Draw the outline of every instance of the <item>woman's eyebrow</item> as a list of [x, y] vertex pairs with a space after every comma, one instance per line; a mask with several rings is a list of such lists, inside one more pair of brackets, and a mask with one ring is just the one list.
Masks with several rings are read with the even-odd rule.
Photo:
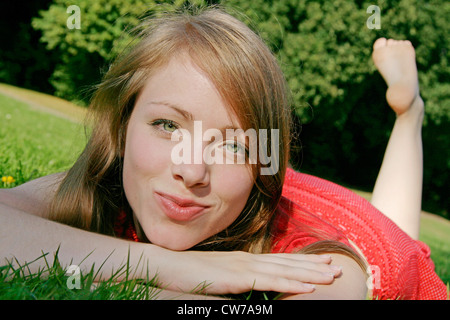
[[[220, 132], [222, 139], [226, 139], [226, 140], [230, 139], [234, 140], [239, 139], [244, 139], [245, 148], [249, 148], [252, 142], [251, 137], [247, 136], [247, 131], [244, 132], [244, 130], [238, 126], [237, 127], [232, 124], [227, 124], [220, 128], [216, 128]], [[179, 106], [173, 103], [170, 103], [166, 101], [151, 101], [146, 104], [150, 105], [154, 105], [165, 106], [170, 108], [181, 115], [183, 117], [188, 120], [195, 122], [193, 114], [185, 110]], [[216, 135], [212, 135], [209, 140], [211, 141], [216, 139]], [[204, 136], [201, 137], [204, 138]]]
[[[151, 101], [147, 103], [150, 104], [157, 105], [161, 105], [169, 107], [175, 111], [180, 114], [185, 118], [189, 120], [194, 121], [195, 119], [193, 115], [189, 112], [185, 110], [181, 107], [173, 103], [171, 103], [164, 101]], [[221, 132], [224, 137], [226, 133], [226, 130], [238, 130], [242, 128], [231, 125], [226, 125], [221, 128], [218, 128]]]
[[169, 107], [181, 115], [185, 118], [189, 120], [193, 121], [194, 119], [193, 115], [189, 112], [185, 110], [182, 109], [182, 108], [175, 104], [163, 101], [151, 101], [147, 104], [159, 105], [163, 105]]

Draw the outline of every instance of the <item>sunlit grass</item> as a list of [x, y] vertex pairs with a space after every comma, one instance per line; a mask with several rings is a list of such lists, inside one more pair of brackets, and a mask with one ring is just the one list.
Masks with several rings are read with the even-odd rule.
[[[55, 257], [51, 259], [52, 263], [48, 261], [46, 253], [35, 260], [25, 264], [20, 264], [16, 261], [11, 261], [7, 264], [0, 267], [0, 300], [149, 300], [157, 298], [160, 291], [156, 285], [156, 277], [143, 279], [134, 278], [134, 272], [139, 266], [132, 268], [129, 264], [129, 260], [107, 279], [102, 281], [97, 281], [101, 269], [94, 271], [94, 266], [87, 272], [77, 272], [69, 267], [62, 267], [58, 260], [58, 252], [56, 252]], [[30, 272], [30, 267], [34, 262], [44, 266], [36, 272]]]
[[421, 227], [419, 239], [428, 245], [431, 250], [431, 257], [435, 265], [436, 272], [447, 285], [450, 284], [450, 221], [435, 215], [424, 214], [421, 218]]
[[31, 108], [26, 104], [0, 94], [0, 177], [13, 177], [14, 183], [9, 183], [7, 187], [13, 187], [35, 178], [57, 172], [67, 170], [73, 163], [86, 143], [84, 130], [81, 124], [40, 111]]
[[2, 83], [0, 83], [0, 93], [6, 95], [10, 96], [26, 103], [31, 104], [32, 108], [35, 109], [45, 108], [49, 111], [76, 122], [81, 122], [84, 120], [86, 113], [86, 108], [75, 105], [72, 103], [63, 99], [53, 96], [35, 91], [17, 87]]

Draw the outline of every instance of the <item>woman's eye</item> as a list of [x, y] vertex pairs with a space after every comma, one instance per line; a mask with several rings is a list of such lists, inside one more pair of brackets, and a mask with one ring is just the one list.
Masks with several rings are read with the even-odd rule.
[[175, 131], [178, 128], [172, 123], [164, 123], [163, 127], [164, 129], [165, 130], [171, 132]]
[[228, 142], [230, 143], [226, 143], [226, 150], [231, 152], [234, 154], [244, 154], [245, 152], [245, 148], [240, 144], [236, 142]]
[[152, 126], [158, 127], [158, 129], [169, 133], [173, 133], [174, 131], [178, 129], [178, 127], [176, 123], [170, 120], [162, 119], [160, 119], [152, 122]]

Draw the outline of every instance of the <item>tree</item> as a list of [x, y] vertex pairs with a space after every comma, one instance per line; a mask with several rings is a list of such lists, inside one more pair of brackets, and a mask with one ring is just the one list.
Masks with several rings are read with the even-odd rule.
[[[162, 10], [173, 10], [185, 5], [187, 1], [174, 1], [168, 4], [164, 1], [122, 0], [54, 0], [48, 10], [40, 12], [40, 17], [33, 19], [32, 24], [35, 29], [42, 32], [41, 42], [45, 42], [49, 51], [58, 53], [59, 59], [50, 80], [55, 89], [55, 95], [83, 104], [89, 101], [92, 85], [98, 83], [101, 79], [103, 70], [124, 47], [130, 40], [126, 30], [137, 26], [140, 20], [146, 16]], [[72, 5], [79, 9], [80, 28], [72, 28], [73, 16], [77, 12], [71, 11]], [[195, 4], [202, 4], [206, 1], [191, 1]]]
[[[41, 41], [45, 43], [49, 51], [58, 53], [59, 59], [50, 80], [55, 89], [55, 95], [74, 101], [87, 102], [89, 98], [89, 87], [99, 82], [101, 78], [101, 69], [106, 66], [106, 62], [112, 58], [116, 53], [113, 49], [121, 35], [125, 26], [137, 24], [139, 15], [148, 8], [143, 1], [123, 1], [117, 0], [77, 1], [55, 0], [48, 10], [40, 12], [40, 17], [33, 19], [32, 26], [42, 32]], [[72, 13], [66, 10], [71, 5], [77, 5], [80, 9], [81, 29], [70, 29], [67, 24]]]

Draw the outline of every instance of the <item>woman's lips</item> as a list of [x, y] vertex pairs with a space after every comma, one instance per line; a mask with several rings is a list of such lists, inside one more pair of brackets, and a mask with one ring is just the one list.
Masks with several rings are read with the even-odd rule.
[[155, 193], [155, 197], [160, 206], [164, 212], [170, 219], [182, 222], [190, 221], [196, 218], [202, 214], [210, 206], [203, 205], [198, 203], [191, 200], [185, 199], [172, 195], [156, 192]]

